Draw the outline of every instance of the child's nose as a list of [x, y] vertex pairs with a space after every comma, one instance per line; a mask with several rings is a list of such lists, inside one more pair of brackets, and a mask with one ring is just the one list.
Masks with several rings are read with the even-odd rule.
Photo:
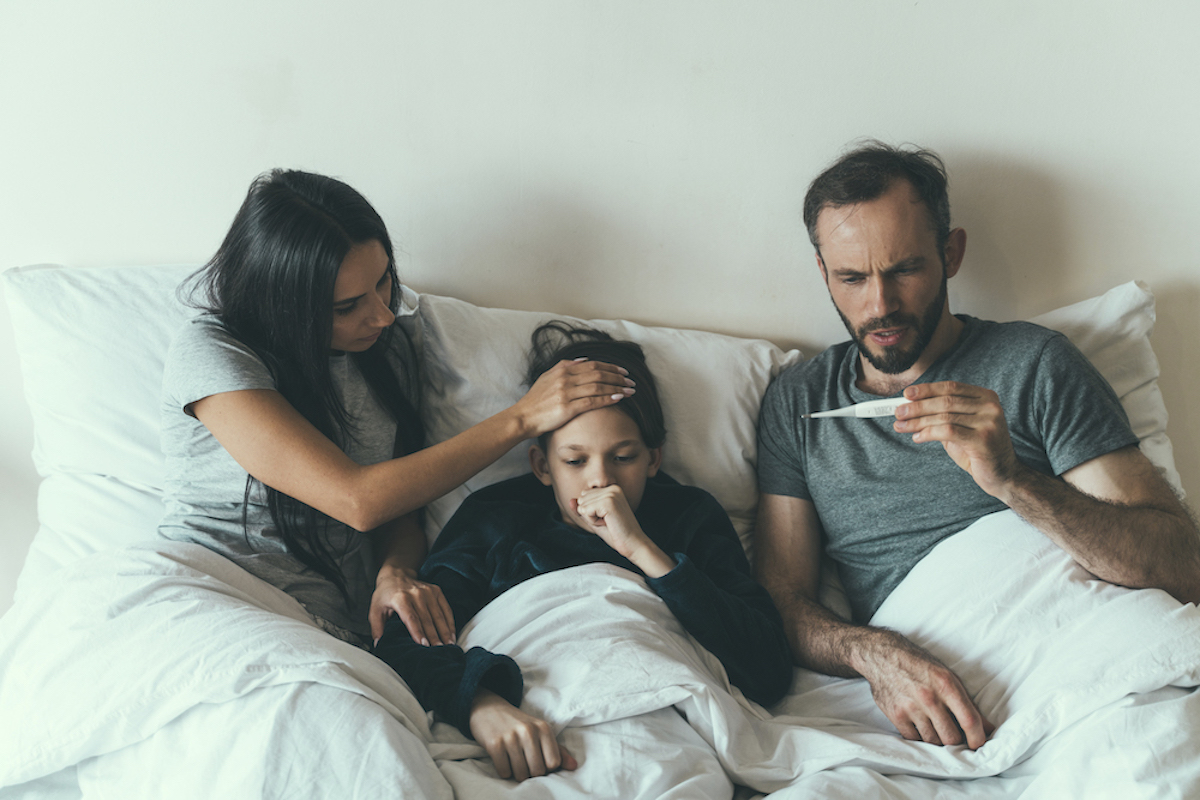
[[602, 465], [598, 465], [590, 472], [588, 486], [594, 489], [599, 488], [603, 488], [611, 484], [611, 479], [606, 467]]

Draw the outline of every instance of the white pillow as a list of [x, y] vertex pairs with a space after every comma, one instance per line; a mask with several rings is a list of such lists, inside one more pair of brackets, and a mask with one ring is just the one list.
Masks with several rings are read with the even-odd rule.
[[2, 276], [15, 334], [26, 397], [30, 405], [34, 432], [33, 462], [43, 479], [38, 492], [39, 527], [18, 582], [17, 597], [37, 578], [94, 551], [153, 537], [162, 512], [162, 456], [159, 443], [159, 400], [164, 360], [168, 343], [189, 312], [175, 298], [175, 288], [195, 267], [72, 269], [43, 265], [7, 270]]
[[[616, 338], [637, 341], [643, 348], [661, 394], [667, 431], [663, 470], [682, 483], [700, 486], [715, 496], [730, 516], [747, 549], [757, 504], [755, 465], [757, 420], [760, 401], [770, 381], [785, 367], [801, 359], [798, 351], [785, 352], [770, 342], [692, 330], [644, 326], [621, 320], [582, 320], [547, 313], [481, 308], [460, 300], [423, 293], [414, 322], [419, 321], [425, 371], [425, 418], [429, 443], [441, 442], [516, 402], [528, 388], [521, 383], [528, 366], [531, 332], [541, 323], [556, 318], [605, 330]], [[528, 442], [517, 447], [460, 487], [428, 507], [426, 532], [432, 540], [469, 492], [529, 471]]]
[[1166, 432], [1168, 416], [1158, 384], [1160, 368], [1149, 339], [1155, 322], [1155, 299], [1148, 286], [1141, 281], [1132, 281], [1111, 289], [1103, 295], [1076, 303], [1036, 317], [1030, 321], [1064, 333], [1088, 358], [1113, 387], [1129, 417], [1132, 429], [1139, 438], [1141, 450], [1158, 468], [1170, 485], [1183, 497], [1184, 491], [1174, 462], [1172, 446]]
[[[9, 270], [0, 275], [11, 314], [26, 395], [34, 418], [35, 464], [43, 478], [38, 497], [40, 523], [17, 590], [90, 552], [153, 537], [161, 514], [162, 459], [158, 441], [160, 384], [163, 360], [172, 335], [191, 311], [176, 301], [175, 287], [194, 267], [67, 268], [37, 265]], [[784, 353], [767, 342], [614, 321], [597, 321], [596, 326], [643, 344], [661, 385], [669, 430], [666, 469], [682, 481], [703, 486], [724, 502], [742, 533], [753, 518], [754, 421], [768, 377], [799, 354]], [[518, 397], [529, 333], [537, 322], [558, 315], [480, 308], [448, 298], [406, 292], [405, 305], [420, 304], [420, 324], [410, 320], [427, 358], [430, 439], [445, 438]], [[1170, 445], [1165, 434], [1166, 415], [1156, 383], [1158, 368], [1147, 338], [1153, 325], [1153, 298], [1141, 284], [1125, 284], [1102, 296], [1035, 319], [1068, 334], [1117, 389], [1148, 454], [1178, 489]], [[519, 448], [430, 510], [430, 532], [436, 531], [469, 490], [526, 469], [524, 448]]]

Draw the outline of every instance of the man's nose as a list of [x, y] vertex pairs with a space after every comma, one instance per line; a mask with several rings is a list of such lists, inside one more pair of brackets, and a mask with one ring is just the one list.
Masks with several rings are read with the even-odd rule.
[[867, 311], [870, 318], [875, 319], [886, 317], [899, 309], [898, 296], [890, 281], [881, 275], [868, 279]]

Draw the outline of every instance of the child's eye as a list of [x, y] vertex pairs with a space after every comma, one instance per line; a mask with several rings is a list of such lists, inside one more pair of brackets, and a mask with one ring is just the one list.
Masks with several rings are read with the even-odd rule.
[[636, 455], [618, 455], [613, 458], [618, 463], [624, 464], [632, 462], [636, 460]]
[[563, 462], [569, 466], [576, 467], [581, 466], [585, 463], [585, 459], [579, 458], [574, 459], [568, 459]]

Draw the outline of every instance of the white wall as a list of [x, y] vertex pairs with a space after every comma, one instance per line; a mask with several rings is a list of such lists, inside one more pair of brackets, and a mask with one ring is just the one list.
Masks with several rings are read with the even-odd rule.
[[[230, 2], [0, 2], [0, 268], [45, 261], [79, 265], [203, 262], [215, 249], [253, 175], [276, 165], [338, 174], [364, 192], [383, 214], [400, 249], [402, 274], [416, 289], [457, 295], [478, 303], [681, 325], [763, 337], [813, 350], [844, 337], [818, 277], [797, 211], [808, 180], [851, 141], [864, 135], [940, 150], [950, 166], [955, 221], [970, 233], [966, 265], [951, 285], [953, 309], [1001, 319], [1031, 315], [1093, 295], [1134, 277], [1148, 281], [1159, 297], [1158, 350], [1179, 468], [1193, 501], [1200, 493], [1200, 379], [1194, 347], [1200, 339], [1200, 191], [1197, 156], [1200, 5], [1193, 3], [955, 1], [713, 2], [636, 0], [515, 2]], [[32, 436], [5, 307], [0, 309], [0, 611], [4, 611], [35, 524]]]

